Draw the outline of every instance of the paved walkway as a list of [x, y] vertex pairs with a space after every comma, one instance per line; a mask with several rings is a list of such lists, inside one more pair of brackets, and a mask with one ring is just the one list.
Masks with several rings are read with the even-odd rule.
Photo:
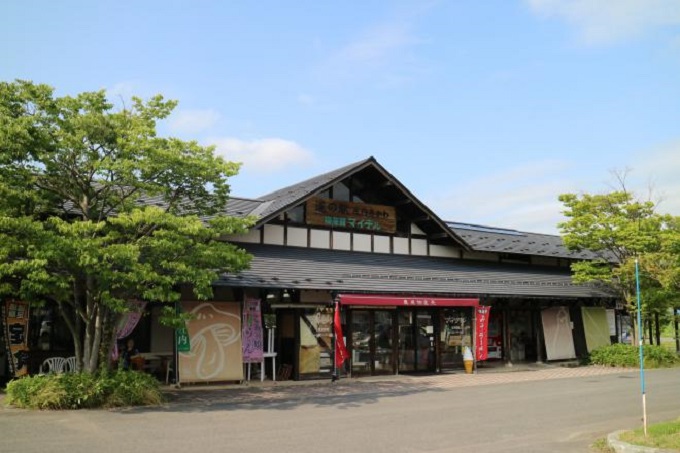
[[185, 385], [180, 389], [168, 388], [166, 391], [170, 404], [199, 403], [208, 405], [219, 404], [258, 404], [287, 399], [309, 399], [333, 396], [361, 395], [376, 392], [395, 395], [417, 391], [443, 390], [464, 387], [505, 384], [512, 383], [597, 376], [626, 373], [634, 373], [636, 369], [593, 366], [575, 367], [571, 368], [547, 365], [531, 366], [484, 369], [475, 374], [453, 373], [420, 376], [406, 375], [352, 378], [343, 378], [333, 383], [328, 380], [303, 381], [265, 382], [255, 381], [248, 384], [217, 386], [195, 385]]

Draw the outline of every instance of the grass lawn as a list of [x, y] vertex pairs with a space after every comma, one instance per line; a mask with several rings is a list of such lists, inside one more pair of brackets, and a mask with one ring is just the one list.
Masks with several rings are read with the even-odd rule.
[[632, 431], [628, 431], [621, 434], [620, 439], [625, 442], [651, 447], [666, 449], [675, 449], [680, 451], [680, 418], [678, 420], [656, 424], [648, 426], [648, 436], [645, 437], [642, 428]]

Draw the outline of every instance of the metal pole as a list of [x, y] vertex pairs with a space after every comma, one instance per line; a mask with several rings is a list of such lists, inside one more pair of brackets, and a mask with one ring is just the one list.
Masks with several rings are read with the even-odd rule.
[[[645, 438], [647, 435], [647, 424], [646, 401], [645, 385], [644, 364], [643, 339], [642, 328], [638, 329], [639, 350], [640, 376], [642, 401], [643, 417], [643, 427]], [[637, 304], [637, 316], [638, 326], [641, 327], [641, 301], [640, 292], [639, 269], [638, 259], [636, 257], [635, 264], [636, 294]]]
[[331, 375], [331, 382], [335, 382], [338, 378], [337, 357], [336, 351], [337, 347], [336, 330], [336, 319], [338, 307], [338, 302], [336, 297], [333, 302], [334, 312], [333, 310], [332, 339], [332, 349], [331, 353], [333, 358], [333, 369]]
[[[174, 330], [173, 355], [174, 380], [175, 388], [180, 388], [179, 373], [179, 354], [177, 342], [178, 340], [178, 330], [175, 326]], [[175, 314], [179, 316], [180, 310], [179, 302], [175, 301]]]
[[678, 317], [680, 310], [676, 307], [675, 306], [673, 310], [674, 326], [675, 339], [676, 349], [676, 353], [680, 353], [680, 342]]

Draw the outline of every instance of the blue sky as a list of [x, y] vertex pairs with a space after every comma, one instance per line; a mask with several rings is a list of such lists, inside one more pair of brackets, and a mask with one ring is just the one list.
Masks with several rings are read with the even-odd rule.
[[214, 145], [229, 159], [244, 162], [240, 175], [232, 179], [232, 195], [253, 197], [372, 155], [443, 219], [556, 234], [561, 208], [556, 195], [567, 192], [606, 192], [615, 184], [610, 171], [630, 169], [627, 182], [642, 197], [660, 201], [659, 210], [680, 215], [680, 0], [518, 0], [285, 2], [281, 1], [34, 1], [6, 0], [0, 20], [0, 80], [29, 79], [54, 86], [61, 95], [105, 88], [116, 100], [159, 93], [181, 102], [173, 117], [160, 126], [163, 133]]

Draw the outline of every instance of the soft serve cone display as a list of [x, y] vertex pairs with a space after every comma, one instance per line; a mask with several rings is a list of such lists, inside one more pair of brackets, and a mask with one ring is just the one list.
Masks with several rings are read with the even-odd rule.
[[463, 359], [465, 370], [467, 374], [471, 374], [473, 371], [473, 364], [474, 360], [471, 349], [467, 346], [464, 348], [463, 355]]

